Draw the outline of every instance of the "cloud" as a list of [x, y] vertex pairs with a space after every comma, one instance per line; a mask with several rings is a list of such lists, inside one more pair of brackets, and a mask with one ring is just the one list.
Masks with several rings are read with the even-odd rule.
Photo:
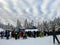
[[[45, 20], [49, 20], [47, 21], [54, 19], [56, 17], [60, 16], [60, 6], [59, 8], [60, 4], [60, 0], [0, 0], [0, 9], [3, 10], [1, 14], [1, 12], [0, 10], [1, 15], [0, 13], [0, 17], [5, 18], [5, 20], [8, 19], [12, 22], [13, 21], [14, 22], [18, 19], [22, 20], [21, 19], [23, 20], [27, 18], [31, 20], [35, 20], [33, 21], [37, 20], [35, 21], [39, 20], [37, 21]], [[8, 18], [6, 17], [3, 16], [8, 16]], [[9, 21], [8, 20], [8, 22], [9, 22]]]

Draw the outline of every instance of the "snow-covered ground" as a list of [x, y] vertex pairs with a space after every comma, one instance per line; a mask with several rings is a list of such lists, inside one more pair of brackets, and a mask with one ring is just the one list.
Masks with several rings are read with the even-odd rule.
[[[12, 38], [8, 40], [4, 39], [0, 39], [0, 45], [54, 45], [53, 43], [53, 37], [51, 36], [47, 36], [49, 37], [45, 37], [39, 38], [41, 37], [34, 38], [22, 39], [20, 39], [16, 40]], [[56, 40], [56, 44], [54, 44], [57, 45], [58, 44]], [[60, 37], [58, 34], [58, 39]]]

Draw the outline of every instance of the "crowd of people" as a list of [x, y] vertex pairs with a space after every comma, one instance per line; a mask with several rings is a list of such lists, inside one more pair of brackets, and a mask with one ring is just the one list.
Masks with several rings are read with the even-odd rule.
[[44, 36], [44, 32], [36, 31], [30, 32], [32, 31], [25, 32], [27, 31], [22, 31], [16, 30], [18, 31], [12, 30], [14, 31], [5, 30], [7, 31], [1, 31], [0, 34], [0, 38], [2, 39], [6, 38], [7, 39], [13, 38], [17, 39], [24, 38], [22, 39], [27, 39], [27, 37], [32, 37], [30, 38], [34, 37], [33, 38], [39, 37], [43, 37]]
[[52, 32], [50, 32], [42, 31], [44, 32], [40, 31], [28, 31], [22, 30], [18, 29], [20, 30], [15, 30], [11, 31], [7, 30], [3, 31], [0, 32], [0, 38], [2, 39], [6, 39], [4, 38], [8, 39], [13, 38], [17, 40], [18, 39], [22, 38], [23, 39], [27, 39], [27, 37], [34, 38], [38, 37], [42, 37], [46, 36], [46, 33], [49, 37], [49, 35], [53, 35], [53, 42], [55, 45], [55, 38], [60, 45], [60, 42], [57, 37], [57, 35], [56, 37], [57, 33], [54, 29]]

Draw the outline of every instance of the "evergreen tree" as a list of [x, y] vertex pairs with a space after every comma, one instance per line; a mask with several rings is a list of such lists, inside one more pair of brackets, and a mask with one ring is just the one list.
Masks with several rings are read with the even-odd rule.
[[17, 28], [20, 28], [21, 30], [22, 26], [21, 23], [18, 19], [17, 22]]

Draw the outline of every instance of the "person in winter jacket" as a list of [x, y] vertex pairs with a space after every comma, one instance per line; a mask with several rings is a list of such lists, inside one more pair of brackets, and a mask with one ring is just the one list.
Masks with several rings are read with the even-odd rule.
[[6, 39], [9, 39], [10, 33], [10, 31], [6, 30]]
[[44, 37], [44, 32], [40, 32], [39, 36], [40, 34], [40, 37]]
[[17, 37], [19, 40], [20, 36], [20, 32], [17, 32]]
[[39, 36], [40, 31], [37, 31], [36, 34], [38, 38]]
[[20, 32], [20, 38], [24, 37], [23, 36], [23, 32]]
[[36, 38], [36, 32], [35, 31], [31, 32], [33, 33], [33, 38]]
[[55, 30], [53, 30], [53, 42], [55, 45], [55, 38], [60, 45], [60, 42], [57, 37], [56, 34]]
[[4, 35], [4, 31], [1, 31], [1, 39], [3, 39]]
[[15, 35], [15, 39], [18, 39], [18, 34], [16, 30]]
[[15, 35], [15, 31], [13, 30], [11, 33], [11, 37], [13, 37], [14, 39]]
[[7, 31], [5, 31], [5, 36], [6, 38]]
[[25, 31], [23, 34], [23, 39], [27, 39], [27, 33]]
[[0, 38], [1, 36], [1, 31], [0, 33]]
[[55, 38], [60, 45], [60, 42], [57, 37], [56, 34], [57, 34], [55, 30], [55, 25], [53, 22], [52, 29], [53, 41], [54, 45], [55, 43]]
[[31, 38], [31, 32], [29, 31], [27, 33], [29, 38], [30, 36]]

